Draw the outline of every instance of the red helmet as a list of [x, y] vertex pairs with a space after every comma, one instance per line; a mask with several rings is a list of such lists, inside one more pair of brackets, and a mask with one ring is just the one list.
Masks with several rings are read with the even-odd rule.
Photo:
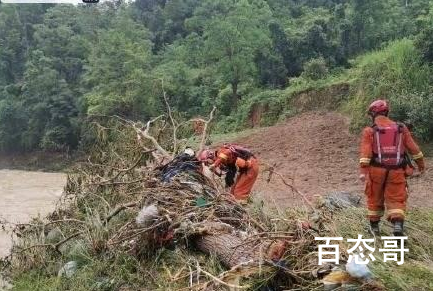
[[215, 157], [215, 153], [213, 151], [209, 150], [203, 150], [203, 152], [202, 150], [198, 156], [198, 160], [203, 162], [209, 160], [207, 159], [212, 159], [212, 161]]
[[382, 113], [387, 113], [389, 110], [389, 106], [387, 101], [383, 100], [376, 100], [370, 104], [368, 111], [371, 114], [376, 115]]

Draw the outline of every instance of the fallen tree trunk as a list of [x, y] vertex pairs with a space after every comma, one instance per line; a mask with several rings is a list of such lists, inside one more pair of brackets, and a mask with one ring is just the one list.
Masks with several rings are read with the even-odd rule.
[[219, 234], [217, 235], [207, 235], [201, 236], [197, 238], [196, 243], [198, 249], [206, 253], [211, 254], [218, 258], [225, 266], [231, 268], [242, 263], [253, 261], [262, 258], [263, 254], [256, 255], [257, 251], [253, 250], [247, 245], [238, 237], [232, 234]]
[[201, 251], [216, 256], [227, 268], [232, 268], [239, 265], [254, 262], [263, 262], [267, 260], [272, 260], [276, 261], [280, 259], [284, 253], [286, 244], [283, 240], [267, 240], [263, 241], [259, 240], [244, 240], [235, 234], [225, 233], [226, 234], [205, 235], [199, 236], [195, 241], [197, 248]]

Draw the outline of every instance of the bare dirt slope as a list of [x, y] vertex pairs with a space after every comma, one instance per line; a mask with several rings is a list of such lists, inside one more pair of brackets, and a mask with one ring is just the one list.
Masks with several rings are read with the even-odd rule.
[[[292, 118], [282, 124], [266, 128], [262, 128], [250, 136], [240, 138], [235, 141], [252, 149], [263, 163], [276, 166], [276, 171], [284, 175], [299, 190], [311, 198], [317, 194], [321, 195], [337, 191], [345, 191], [358, 193], [362, 195], [364, 185], [358, 181], [358, 136], [349, 133], [349, 120], [340, 114], [329, 112], [314, 112], [303, 114]], [[299, 197], [293, 195], [289, 189], [279, 181], [277, 177], [273, 178], [271, 183], [267, 183], [268, 174], [262, 173], [255, 187], [256, 195], [270, 202], [284, 207], [299, 203]], [[423, 178], [414, 178], [409, 181], [410, 189], [409, 205], [433, 207], [433, 172], [428, 172]], [[433, 160], [427, 163], [432, 164]]]

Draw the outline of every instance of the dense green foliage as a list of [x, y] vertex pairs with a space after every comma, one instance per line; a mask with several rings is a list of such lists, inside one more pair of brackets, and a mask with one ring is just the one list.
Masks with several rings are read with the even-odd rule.
[[[85, 143], [88, 114], [116, 115], [145, 120], [164, 111], [162, 84], [171, 104], [178, 113], [186, 118], [207, 113], [216, 104], [220, 122], [227, 129], [243, 126], [255, 104], [267, 103], [267, 107], [274, 107], [283, 115], [293, 111], [284, 99], [302, 83], [304, 89], [335, 74], [347, 75], [346, 70], [357, 71], [359, 82], [351, 104], [358, 104], [358, 113], [367, 101], [381, 93], [397, 103], [399, 117], [414, 123], [420, 136], [428, 138], [432, 135], [433, 125], [425, 121], [425, 117], [432, 116], [433, 100], [428, 84], [430, 80], [429, 67], [433, 60], [433, 43], [431, 1], [387, 0], [383, 1], [365, 0], [139, 0], [128, 4], [118, 1], [94, 5], [16, 5], [0, 4], [0, 151], [27, 151], [40, 149], [54, 151], [75, 149]], [[415, 44], [408, 40], [392, 44], [387, 49], [369, 54], [361, 60], [351, 61], [361, 54], [384, 47], [389, 42], [404, 38], [413, 39]], [[279, 116], [270, 116], [271, 121], [277, 120]]]
[[351, 70], [351, 74], [356, 78], [356, 83], [353, 89], [355, 97], [350, 100], [349, 105], [353, 115], [353, 125], [357, 127], [366, 121], [364, 117], [366, 107], [374, 98], [381, 97], [390, 101], [392, 107], [391, 113], [393, 117], [414, 127], [414, 131], [419, 137], [427, 139], [432, 137], [433, 129], [431, 118], [428, 118], [433, 109], [433, 105], [432, 100], [433, 92], [430, 85], [431, 81], [431, 69], [429, 65], [422, 61], [422, 56], [414, 47], [413, 42], [407, 39], [403, 39], [392, 43], [382, 50], [364, 55], [358, 59], [356, 67]]

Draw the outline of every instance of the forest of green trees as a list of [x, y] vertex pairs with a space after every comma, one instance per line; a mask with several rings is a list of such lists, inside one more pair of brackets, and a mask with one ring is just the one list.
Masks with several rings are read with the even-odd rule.
[[[357, 82], [371, 92], [367, 99], [388, 90], [396, 97], [396, 111], [419, 127], [417, 133], [426, 140], [432, 136], [433, 126], [433, 94], [430, 88], [431, 79], [430, 64], [433, 60], [433, 1], [423, 0], [159, 0], [138, 0], [126, 3], [120, 0], [78, 6], [68, 5], [34, 4], [22, 5], [0, 4], [0, 150], [5, 152], [42, 150], [51, 151], [73, 150], [82, 147], [88, 137], [88, 115], [117, 115], [136, 120], [145, 120], [164, 111], [162, 80], [171, 105], [184, 118], [206, 114], [216, 104], [219, 120], [233, 121], [251, 100], [255, 100], [264, 93], [280, 92], [300, 82], [314, 82], [336, 76], [350, 76], [356, 66], [362, 77]], [[352, 100], [352, 106], [361, 108], [362, 101]]]

